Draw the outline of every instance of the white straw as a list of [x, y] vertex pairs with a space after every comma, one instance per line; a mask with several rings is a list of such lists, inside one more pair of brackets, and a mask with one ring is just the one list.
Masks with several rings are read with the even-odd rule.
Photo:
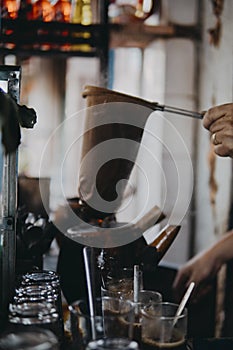
[[139, 298], [140, 280], [140, 274], [139, 265], [134, 265], [134, 270], [133, 291], [133, 300], [135, 304], [135, 314], [137, 315], [139, 312], [139, 304], [138, 306]]
[[134, 275], [133, 292], [133, 298], [135, 303], [138, 303], [139, 299], [139, 273], [140, 273], [139, 269], [139, 265], [134, 265]]
[[185, 307], [187, 302], [190, 297], [193, 290], [195, 286], [195, 283], [193, 282], [191, 282], [181, 301], [177, 310], [173, 323], [172, 328], [174, 327], [179, 317], [182, 313]]

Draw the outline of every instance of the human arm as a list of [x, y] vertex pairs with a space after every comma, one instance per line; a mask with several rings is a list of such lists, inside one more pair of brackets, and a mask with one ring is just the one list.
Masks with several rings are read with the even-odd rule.
[[183, 294], [186, 289], [187, 289], [189, 284], [193, 281], [195, 282], [195, 289], [193, 295], [194, 298], [198, 299], [209, 290], [209, 286], [211, 282], [216, 275], [219, 270], [224, 263], [233, 258], [233, 229], [224, 235], [220, 240], [207, 249], [195, 256], [180, 268], [176, 276], [173, 284], [173, 288], [176, 295], [179, 299]]
[[233, 103], [227, 103], [229, 104], [224, 104], [216, 106], [211, 108], [204, 114], [203, 121], [203, 126], [210, 131], [211, 135], [212, 133], [211, 139], [215, 147], [214, 148], [215, 153], [220, 156], [229, 156], [233, 158]]

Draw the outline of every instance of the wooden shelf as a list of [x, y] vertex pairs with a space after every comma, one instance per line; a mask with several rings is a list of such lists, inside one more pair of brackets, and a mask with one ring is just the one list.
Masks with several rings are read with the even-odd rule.
[[106, 25], [91, 25], [85, 26], [71, 23], [49, 22], [17, 20], [2, 19], [2, 23], [0, 41], [0, 53], [8, 53], [8, 52], [21, 54], [42, 55], [62, 55], [83, 56], [92, 57], [98, 55], [101, 50], [106, 50], [108, 46], [108, 33], [106, 30]]
[[145, 48], [153, 41], [157, 39], [186, 38], [196, 40], [200, 40], [201, 36], [199, 29], [195, 26], [183, 26], [174, 24], [151, 26], [138, 22], [130, 24], [100, 24], [84, 26], [72, 23], [30, 21], [15, 19], [17, 20], [2, 19], [0, 34], [0, 54], [14, 53], [20, 55], [49, 55], [82, 56], [89, 57], [98, 56], [106, 54], [108, 48], [125, 47], [134, 47]]
[[110, 30], [110, 47], [114, 48], [117, 47], [134, 47], [145, 48], [152, 42], [157, 39], [185, 38], [195, 40], [201, 40], [201, 34], [199, 28], [196, 26], [189, 26], [173, 24], [165, 25], [160, 25], [152, 26], [146, 25], [142, 23], [135, 23], [130, 25], [118, 25], [111, 25]]

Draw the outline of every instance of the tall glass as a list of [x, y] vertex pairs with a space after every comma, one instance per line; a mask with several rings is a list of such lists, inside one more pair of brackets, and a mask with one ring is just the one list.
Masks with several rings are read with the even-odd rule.
[[74, 346], [81, 350], [85, 348], [90, 341], [105, 338], [123, 338], [132, 339], [132, 333], [134, 318], [134, 307], [132, 302], [128, 300], [124, 300], [108, 297], [103, 297], [103, 298], [95, 300], [95, 315], [90, 315], [88, 302], [83, 300], [77, 301], [69, 305], [72, 339]]

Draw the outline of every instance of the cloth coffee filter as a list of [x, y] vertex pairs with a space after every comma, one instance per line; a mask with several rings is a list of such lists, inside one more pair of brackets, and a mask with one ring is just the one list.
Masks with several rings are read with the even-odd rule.
[[97, 210], [105, 216], [106, 214], [115, 213], [122, 203], [127, 182], [122, 180], [128, 180], [135, 163], [142, 138], [146, 122], [152, 111], [151, 104], [142, 99], [100, 87], [92, 86], [85, 86], [82, 96], [87, 99], [87, 108], [85, 118], [85, 122], [78, 187], [78, 191], [80, 198], [86, 202], [90, 208]]

